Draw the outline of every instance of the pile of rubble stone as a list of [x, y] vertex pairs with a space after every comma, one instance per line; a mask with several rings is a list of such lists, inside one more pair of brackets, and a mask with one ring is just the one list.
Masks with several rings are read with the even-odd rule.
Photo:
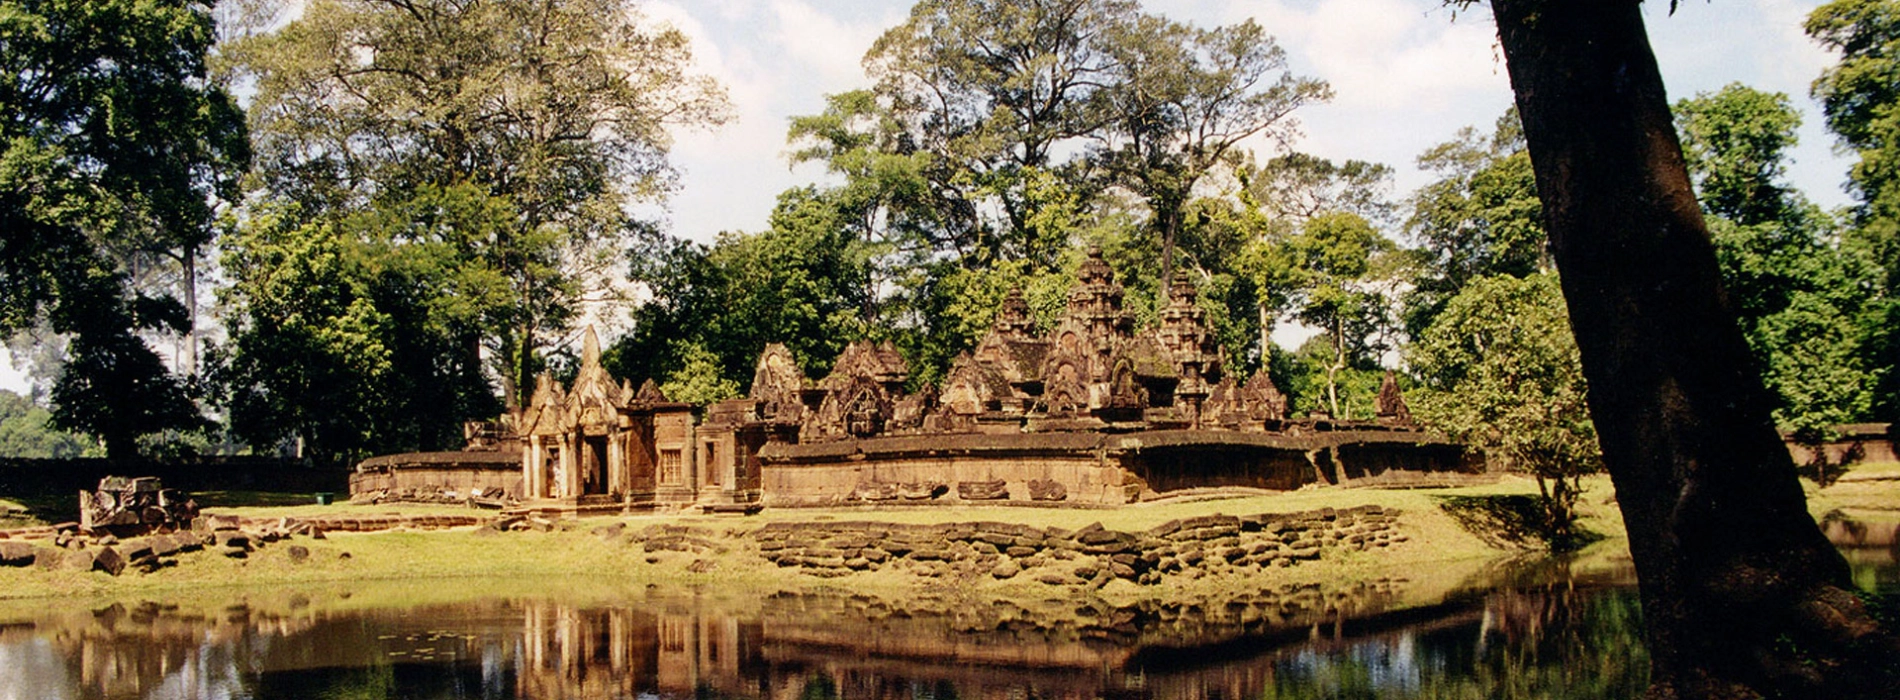
[[[129, 568], [148, 574], [176, 564], [178, 556], [198, 552], [208, 552], [232, 558], [246, 558], [263, 547], [298, 536], [323, 540], [322, 531], [308, 524], [282, 518], [271, 521], [246, 521], [235, 516], [201, 515], [194, 519], [189, 530], [155, 531], [140, 536], [121, 538], [103, 530], [86, 530], [71, 521], [43, 529], [52, 536], [30, 539], [13, 535], [38, 535], [42, 529], [8, 534], [8, 539], [0, 540], [0, 565], [96, 571], [118, 577]], [[286, 551], [291, 560], [301, 562], [310, 556], [308, 547], [292, 544]]]

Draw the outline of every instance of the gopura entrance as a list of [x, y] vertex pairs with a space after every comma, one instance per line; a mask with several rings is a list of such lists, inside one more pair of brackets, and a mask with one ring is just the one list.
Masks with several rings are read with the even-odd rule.
[[517, 423], [523, 439], [522, 461], [528, 506], [568, 511], [615, 511], [666, 503], [691, 503], [697, 495], [697, 475], [686, 458], [693, 445], [692, 406], [669, 401], [650, 380], [636, 392], [626, 382], [616, 383], [600, 364], [598, 339], [591, 327], [584, 334], [582, 365], [571, 389], [564, 390], [549, 374], [539, 376], [533, 397]]

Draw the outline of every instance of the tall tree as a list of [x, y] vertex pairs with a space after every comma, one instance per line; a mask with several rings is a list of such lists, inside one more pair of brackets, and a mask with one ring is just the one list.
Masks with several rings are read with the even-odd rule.
[[1891, 695], [1894, 643], [1854, 594], [1845, 562], [1815, 526], [1788, 455], [1771, 420], [1772, 399], [1761, 383], [1721, 286], [1713, 249], [1684, 164], [1662, 82], [1636, 0], [1493, 0], [1492, 6], [1533, 163], [1546, 222], [1578, 345], [1604, 461], [1614, 480], [1640, 583], [1657, 697], [1877, 697]]
[[[1060, 143], [1094, 132], [1102, 123], [1096, 96], [1110, 81], [1111, 60], [1104, 46], [1105, 34], [1134, 15], [1136, 4], [1130, 0], [923, 0], [913, 6], [907, 21], [881, 35], [863, 59], [878, 97], [903, 132], [898, 152], [921, 152], [931, 156], [923, 173], [934, 198], [945, 204], [940, 239], [969, 265], [1024, 255], [1017, 243], [1037, 205], [1023, 197], [1024, 170], [1051, 169]], [[1002, 221], [986, 220], [986, 211], [1000, 212]]]
[[1397, 248], [1364, 219], [1354, 214], [1332, 213], [1307, 220], [1300, 234], [1286, 242], [1287, 256], [1291, 260], [1295, 317], [1321, 331], [1331, 349], [1331, 362], [1326, 366], [1325, 403], [1330, 414], [1337, 418], [1348, 418], [1341, 411], [1338, 376], [1357, 358], [1377, 356], [1377, 333], [1387, 322], [1386, 298], [1372, 284]]
[[1850, 185], [1860, 202], [1856, 212], [1859, 235], [1874, 247], [1892, 280], [1900, 280], [1900, 224], [1900, 77], [1900, 3], [1893, 0], [1835, 0], [1813, 10], [1804, 29], [1820, 44], [1841, 54], [1840, 62], [1824, 71], [1812, 86], [1813, 97], [1820, 99], [1828, 128], [1835, 133], [1842, 147], [1858, 156], [1849, 173]]
[[1781, 181], [1789, 149], [1795, 144], [1800, 119], [1785, 95], [1760, 92], [1736, 83], [1677, 102], [1674, 107], [1688, 168], [1708, 219], [1725, 287], [1767, 385], [1778, 399], [1774, 414], [1779, 426], [1810, 442], [1827, 439], [1836, 425], [1870, 420], [1877, 389], [1891, 369], [1879, 367], [1878, 342], [1891, 333], [1884, 326], [1887, 299], [1879, 298], [1884, 275], [1860, 241], [1842, 238], [1832, 218]]
[[1900, 4], [1889, 0], [1835, 0], [1813, 10], [1806, 24], [1806, 32], [1820, 44], [1840, 53], [1840, 62], [1824, 71], [1812, 86], [1812, 95], [1821, 101], [1828, 128], [1836, 134], [1840, 147], [1858, 156], [1849, 173], [1849, 184], [1857, 199], [1852, 225], [1843, 235], [1844, 242], [1869, 252], [1884, 270], [1886, 306], [1873, 315], [1864, 338], [1871, 365], [1886, 371], [1876, 393], [1875, 415], [1884, 420], [1900, 419], [1900, 357], [1900, 304], [1891, 301], [1900, 298], [1900, 76], [1900, 11]]
[[404, 209], [400, 200], [426, 188], [463, 191], [513, 215], [464, 236], [466, 261], [488, 268], [512, 285], [509, 299], [480, 308], [479, 335], [460, 349], [469, 365], [489, 356], [510, 405], [523, 401], [543, 348], [561, 336], [582, 298], [605, 287], [630, 229], [628, 205], [661, 197], [673, 183], [667, 156], [671, 129], [722, 123], [728, 115], [724, 93], [711, 79], [690, 74], [691, 53], [684, 33], [648, 24], [626, 0], [316, 0], [280, 31], [239, 41], [229, 51], [239, 72], [257, 81], [251, 116], [260, 154], [260, 180], [274, 199], [297, 203], [307, 216], [340, 218], [373, 208]]
[[1680, 100], [1674, 106], [1677, 128], [1681, 134], [1685, 160], [1700, 201], [1707, 212], [1745, 226], [1784, 219], [1795, 213], [1795, 195], [1780, 181], [1785, 171], [1786, 151], [1796, 145], [1800, 116], [1783, 93], [1764, 93], [1733, 82], [1718, 91]]
[[231, 284], [221, 292], [228, 315], [229, 344], [212, 355], [212, 376], [230, 413], [233, 432], [258, 449], [292, 442], [302, 456], [324, 464], [346, 463], [376, 453], [451, 448], [462, 442], [461, 420], [492, 416], [500, 410], [481, 368], [468, 353], [485, 308], [507, 303], [513, 293], [510, 280], [464, 254], [470, 239], [515, 216], [470, 186], [446, 189], [423, 187], [393, 205], [339, 218], [304, 217], [293, 205], [257, 206], [228, 242], [222, 265]]
[[[1271, 159], [1258, 166], [1242, 166], [1237, 173], [1241, 190], [1235, 196], [1239, 207], [1230, 217], [1211, 217], [1212, 222], [1231, 221], [1230, 227], [1244, 232], [1244, 242], [1226, 253], [1237, 277], [1246, 281], [1255, 314], [1253, 326], [1262, 367], [1270, 364], [1273, 345], [1271, 336], [1281, 316], [1289, 312], [1300, 271], [1286, 244], [1308, 221], [1319, 216], [1342, 213], [1356, 215], [1377, 228], [1391, 224], [1395, 208], [1389, 197], [1393, 170], [1387, 165], [1354, 160], [1338, 163], [1294, 151]], [[1222, 199], [1203, 198], [1203, 208], [1217, 208]]]
[[1396, 207], [1389, 199], [1394, 172], [1389, 165], [1349, 159], [1341, 163], [1299, 152], [1290, 152], [1273, 158], [1257, 166], [1243, 168], [1239, 174], [1246, 199], [1275, 219], [1297, 223], [1325, 213], [1343, 212], [1357, 215], [1376, 225], [1392, 224]]
[[1161, 253], [1159, 281], [1172, 279], [1176, 240], [1195, 187], [1217, 166], [1228, 165], [1240, 141], [1259, 135], [1282, 145], [1297, 129], [1291, 113], [1303, 105], [1331, 99], [1331, 88], [1321, 80], [1295, 76], [1286, 69], [1285, 51], [1253, 21], [1205, 30], [1147, 14], [1114, 27], [1106, 43], [1114, 76], [1111, 86], [1101, 92], [1111, 118], [1108, 127], [1097, 132], [1107, 170], [1146, 201]]
[[90, 443], [83, 437], [51, 428], [51, 413], [24, 397], [7, 390], [0, 390], [0, 458], [64, 458], [97, 456], [97, 443]]
[[214, 36], [209, 2], [194, 0], [8, 0], [0, 3], [0, 184], [0, 332], [12, 332], [45, 320], [55, 333], [70, 334], [69, 359], [54, 386], [55, 424], [99, 436], [114, 458], [136, 453], [138, 436], [169, 429], [197, 427], [204, 422], [180, 378], [171, 374], [139, 332], [186, 332], [189, 313], [171, 294], [135, 288], [130, 279], [137, 266], [154, 258], [194, 259], [213, 234], [213, 203], [235, 197], [235, 178], [249, 156], [241, 115], [223, 90], [208, 80], [205, 58]]
[[812, 375], [824, 370], [849, 340], [882, 332], [859, 319], [868, 271], [849, 226], [848, 213], [840, 209], [829, 193], [802, 187], [782, 194], [766, 231], [754, 234], [726, 232], [710, 247], [685, 242], [665, 253], [666, 263], [643, 267], [639, 281], [647, 285], [657, 299], [635, 311], [633, 332], [616, 345], [611, 368], [623, 376], [669, 378], [684, 370], [699, 352], [715, 356], [723, 378], [743, 386], [750, 381], [758, 354], [767, 343], [784, 343]]

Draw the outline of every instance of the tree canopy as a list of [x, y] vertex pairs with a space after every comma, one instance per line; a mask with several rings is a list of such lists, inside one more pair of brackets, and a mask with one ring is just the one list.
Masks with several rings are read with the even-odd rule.
[[[652, 228], [631, 216], [631, 205], [660, 199], [674, 182], [667, 156], [673, 129], [719, 124], [729, 116], [723, 90], [708, 78], [690, 73], [691, 49], [679, 30], [651, 25], [624, 0], [317, 0], [283, 28], [236, 40], [227, 50], [234, 75], [255, 82], [249, 114], [259, 153], [255, 179], [262, 195], [225, 259], [235, 282], [226, 298], [236, 314], [225, 379], [232, 408], [250, 415], [235, 425], [252, 443], [327, 435], [321, 454], [343, 454], [366, 448], [441, 447], [459, 438], [459, 420], [492, 417], [497, 407], [488, 378], [499, 380], [502, 405], [518, 405], [587, 302], [606, 300], [625, 270], [623, 252]], [[365, 410], [378, 416], [371, 436], [365, 423], [331, 436], [328, 418]], [[301, 276], [314, 285], [297, 289], [280, 283]], [[325, 293], [335, 297], [306, 307], [307, 296]], [[329, 372], [346, 372], [356, 381], [337, 383]], [[406, 397], [371, 401], [377, 391]]]
[[193, 429], [205, 424], [181, 377], [172, 374], [140, 333], [185, 333], [192, 314], [172, 291], [134, 286], [132, 269], [169, 260], [189, 263], [214, 236], [214, 206], [236, 197], [235, 180], [250, 155], [241, 115], [223, 89], [208, 78], [206, 56], [214, 37], [209, 2], [194, 0], [9, 0], [0, 4], [0, 205], [0, 330], [9, 333], [43, 322], [71, 339], [68, 359], [52, 389], [55, 425], [97, 436], [115, 457], [135, 454], [139, 436], [172, 429]]

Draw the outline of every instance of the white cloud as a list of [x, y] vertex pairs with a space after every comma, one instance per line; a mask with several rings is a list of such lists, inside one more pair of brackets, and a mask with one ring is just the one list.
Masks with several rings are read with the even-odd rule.
[[704, 242], [726, 230], [761, 230], [779, 192], [820, 176], [815, 166], [792, 170], [784, 159], [786, 131], [790, 117], [822, 110], [823, 96], [867, 84], [858, 62], [875, 38], [896, 21], [894, 15], [821, 10], [799, 0], [768, 0], [742, 3], [734, 0], [709, 6], [654, 3], [650, 15], [667, 18], [692, 38], [704, 72], [719, 79], [729, 90], [737, 119], [716, 131], [679, 134], [673, 156], [683, 172], [682, 187], [668, 205], [674, 235]]
[[785, 50], [783, 55], [797, 65], [815, 72], [819, 82], [827, 86], [827, 92], [835, 92], [865, 81], [861, 63], [862, 57], [885, 28], [882, 24], [852, 24], [820, 12], [807, 3], [796, 0], [774, 0], [771, 4], [777, 23], [771, 35], [775, 42]]

